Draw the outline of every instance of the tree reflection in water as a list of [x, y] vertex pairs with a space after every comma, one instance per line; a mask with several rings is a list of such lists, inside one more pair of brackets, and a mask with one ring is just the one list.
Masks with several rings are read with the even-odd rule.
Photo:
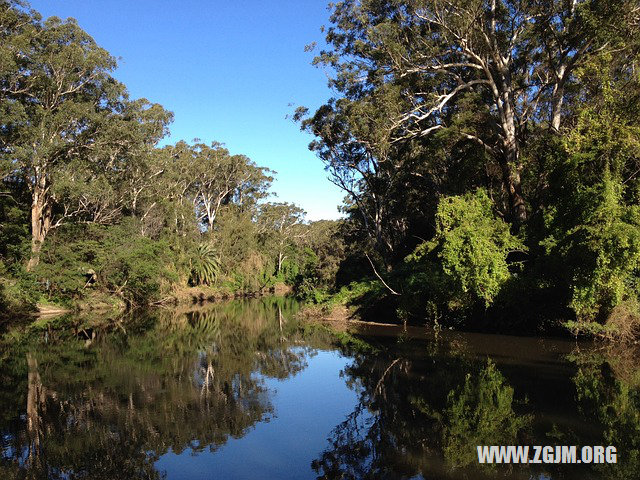
[[[640, 471], [640, 374], [637, 368], [638, 353], [620, 352], [604, 357], [590, 350], [586, 352], [574, 351], [569, 356], [558, 355], [557, 364], [574, 368], [575, 375], [561, 378], [575, 397], [560, 398], [557, 390], [544, 393], [545, 403], [540, 402], [539, 365], [516, 365], [516, 369], [505, 368], [512, 359], [501, 357], [502, 367], [491, 360], [491, 354], [479, 355], [471, 353], [464, 343], [449, 342], [441, 349], [433, 339], [419, 353], [390, 348], [400, 357], [355, 355], [352, 363], [343, 372], [346, 381], [358, 394], [358, 403], [352, 413], [330, 433], [329, 447], [311, 464], [320, 479], [407, 479], [411, 478], [454, 479], [512, 478], [517, 479], [581, 479], [637, 478]], [[614, 465], [569, 465], [555, 464], [523, 465], [478, 465], [476, 445], [613, 445], [619, 447], [619, 462]], [[555, 423], [556, 415], [548, 405], [564, 403], [574, 410], [572, 416], [563, 418], [560, 427]], [[556, 375], [555, 365], [549, 364], [550, 373]], [[500, 370], [504, 368], [511, 373], [509, 379]], [[529, 400], [528, 396], [537, 397], [538, 404]], [[519, 392], [510, 383], [514, 381], [519, 385]], [[504, 355], [495, 351], [496, 359]]]
[[301, 331], [292, 317], [296, 304], [281, 298], [271, 298], [258, 302], [231, 302], [186, 312], [158, 312], [132, 319], [120, 328], [91, 326], [84, 323], [78, 328], [80, 339], [65, 329], [49, 329], [43, 332], [15, 334], [6, 342], [7, 352], [2, 357], [2, 405], [14, 406], [2, 413], [2, 478], [159, 478], [153, 463], [165, 452], [216, 450], [231, 437], [241, 437], [250, 426], [272, 415], [269, 393], [264, 384], [264, 377], [284, 379], [302, 370], [312, 350], [308, 347], [289, 348], [300, 344]]
[[[319, 375], [333, 376], [341, 369], [342, 380], [355, 394], [351, 411], [329, 434], [328, 445], [316, 458], [305, 456], [301, 462], [313, 468], [306, 474], [326, 479], [479, 479], [490, 478], [535, 479], [635, 479], [640, 468], [640, 378], [637, 352], [574, 348], [574, 343], [456, 333], [423, 339], [374, 337], [379, 351], [364, 350], [364, 342], [350, 341], [351, 349], [335, 352], [337, 339], [349, 343], [350, 336], [333, 336], [321, 328], [303, 328], [292, 316], [298, 304], [278, 297], [258, 300], [228, 302], [186, 311], [163, 311], [136, 316], [124, 322], [74, 318], [75, 328], [54, 328], [54, 323], [11, 331], [4, 337], [0, 354], [0, 478], [141, 479], [162, 478], [154, 463], [167, 452], [215, 452], [232, 438], [241, 438], [255, 425], [274, 416], [274, 399], [270, 379], [286, 380], [305, 369], [319, 348], [334, 350], [328, 358], [346, 357]], [[478, 466], [475, 446], [479, 445], [615, 445], [620, 452], [617, 465], [524, 465]], [[286, 466], [290, 453], [287, 449], [271, 454]], [[309, 385], [295, 395], [318, 395]], [[333, 412], [311, 412], [310, 416]]]
[[[343, 372], [348, 383], [359, 392], [359, 401], [354, 411], [333, 431], [329, 440], [331, 446], [312, 465], [321, 479], [368, 479], [449, 478], [457, 467], [467, 466], [477, 459], [475, 444], [495, 444], [496, 439], [513, 445], [519, 434], [528, 427], [529, 416], [516, 414], [512, 409], [513, 391], [491, 361], [483, 367], [461, 356], [435, 356], [420, 359], [400, 358], [377, 358], [361, 355]], [[482, 471], [469, 478], [483, 478]]]
[[618, 463], [614, 465], [602, 465], [597, 467], [603, 478], [614, 479], [631, 479], [640, 477], [640, 370], [638, 366], [640, 352], [636, 350], [611, 348], [597, 351], [577, 351], [569, 357], [578, 365], [578, 371], [574, 378], [578, 408], [584, 419], [593, 422], [597, 422], [601, 428], [597, 429], [583, 444], [598, 445], [612, 445], [618, 447]]

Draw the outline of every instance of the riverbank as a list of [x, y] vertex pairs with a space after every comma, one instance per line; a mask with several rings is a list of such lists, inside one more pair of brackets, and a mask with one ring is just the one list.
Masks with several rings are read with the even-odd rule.
[[72, 296], [54, 299], [47, 298], [42, 295], [31, 294], [16, 281], [0, 278], [0, 319], [23, 318], [61, 315], [65, 314], [94, 312], [109, 313], [122, 313], [134, 307], [148, 307], [166, 305], [176, 306], [200, 304], [239, 298], [252, 298], [268, 295], [286, 295], [292, 293], [292, 287], [283, 283], [277, 283], [272, 286], [253, 291], [243, 290], [237, 290], [224, 286], [208, 286], [204, 285], [191, 287], [175, 286], [159, 299], [152, 299], [142, 305], [134, 305], [121, 295], [97, 289], [86, 289], [81, 296]]
[[[510, 310], [514, 303], [506, 305], [497, 302], [488, 308], [465, 311], [457, 315], [449, 315], [441, 311], [428, 311], [421, 307], [429, 304], [429, 300], [410, 293], [393, 294], [378, 278], [349, 283], [335, 291], [316, 289], [307, 293], [301, 315], [309, 320], [335, 326], [347, 323], [356, 324], [415, 326], [473, 332], [514, 335], [594, 338], [609, 343], [635, 345], [639, 343], [637, 320], [632, 311], [619, 306], [603, 323], [577, 321], [565, 312], [549, 311], [547, 320], [532, 319], [540, 309], [525, 312]], [[39, 316], [53, 316], [76, 313], [99, 312], [116, 315], [135, 308], [155, 306], [186, 306], [239, 298], [250, 298], [273, 294], [284, 295], [292, 293], [292, 287], [280, 281], [268, 287], [254, 290], [233, 288], [229, 282], [211, 286], [204, 285], [196, 286], [174, 285], [166, 288], [164, 292], [140, 303], [133, 303], [122, 294], [108, 291], [96, 285], [85, 288], [71, 296], [48, 297], [39, 290], [30, 290], [25, 281], [0, 279], [0, 317], [3, 321], [23, 317], [27, 319]], [[536, 303], [529, 299], [526, 304]]]
[[305, 318], [333, 325], [348, 323], [353, 324], [392, 325], [404, 328], [408, 326], [427, 327], [437, 330], [454, 330], [468, 332], [536, 337], [554, 337], [595, 339], [604, 343], [633, 346], [640, 344], [640, 319], [636, 305], [625, 303], [616, 306], [608, 316], [598, 321], [579, 320], [567, 309], [550, 308], [545, 312], [542, 304], [536, 304], [535, 298], [523, 297], [522, 305], [518, 306], [512, 301], [502, 303], [498, 302], [488, 307], [471, 309], [454, 314], [443, 310], [424, 308], [432, 304], [429, 299], [418, 295], [392, 292], [379, 280], [368, 279], [363, 281], [353, 282], [333, 292], [317, 291], [307, 296], [305, 306], [301, 313]]

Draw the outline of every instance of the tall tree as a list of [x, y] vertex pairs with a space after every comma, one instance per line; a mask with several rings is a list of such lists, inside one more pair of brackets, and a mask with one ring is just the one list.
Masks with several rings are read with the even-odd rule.
[[105, 224], [112, 223], [124, 212], [144, 218], [154, 207], [156, 202], [151, 196], [159, 197], [155, 187], [157, 176], [163, 174], [163, 165], [156, 160], [155, 145], [166, 133], [166, 126], [173, 116], [158, 104], [151, 104], [145, 99], [131, 101], [124, 95], [116, 111], [96, 120], [95, 129], [90, 135], [91, 139], [83, 139], [76, 145], [77, 151], [53, 170], [51, 192], [51, 197], [54, 204], [54, 227], [71, 220]]
[[284, 260], [286, 259], [286, 253], [287, 249], [293, 246], [296, 240], [300, 240], [304, 236], [305, 232], [299, 228], [303, 223], [305, 212], [299, 207], [293, 204], [285, 203], [266, 203], [261, 206], [258, 220], [260, 227], [260, 231], [265, 240], [273, 244], [276, 255], [276, 273], [280, 274]]
[[272, 179], [268, 176], [269, 170], [259, 167], [247, 157], [243, 155], [232, 155], [218, 143], [214, 142], [210, 146], [198, 142], [189, 148], [183, 141], [179, 148], [188, 148], [192, 155], [193, 195], [193, 203], [198, 220], [208, 231], [212, 231], [219, 210], [224, 205], [234, 201], [241, 205], [246, 202], [253, 202], [266, 195], [266, 191]]
[[[329, 48], [316, 57], [315, 62], [333, 68], [336, 73], [330, 83], [338, 95], [302, 124], [319, 138], [312, 146], [325, 161], [337, 182], [360, 204], [363, 189], [376, 202], [376, 184], [384, 171], [392, 175], [402, 167], [402, 143], [411, 149], [435, 134], [472, 142], [485, 152], [488, 168], [495, 164], [507, 202], [506, 214], [515, 224], [527, 220], [527, 203], [523, 192], [522, 178], [525, 167], [523, 152], [531, 126], [546, 124], [553, 130], [560, 130], [568, 96], [575, 84], [574, 70], [592, 55], [611, 50], [624, 50], [636, 27], [637, 2], [620, 0], [605, 2], [594, 0], [575, 1], [479, 0], [345, 0], [334, 5], [326, 38]], [[384, 207], [377, 207], [376, 215], [385, 215]]]
[[3, 107], [13, 109], [13, 114], [2, 120], [3, 155], [9, 166], [9, 175], [25, 183], [31, 195], [31, 255], [26, 269], [31, 270], [38, 264], [40, 250], [49, 232], [70, 217], [83, 215], [85, 220], [104, 222], [112, 220], [123, 207], [122, 192], [115, 192], [114, 187], [136, 151], [163, 136], [171, 116], [160, 107], [142, 101], [130, 102], [124, 86], [110, 76], [117, 62], [71, 19], [65, 21], [52, 17], [42, 23], [38, 15], [24, 10], [21, 4], [2, 2], [2, 22], [12, 28], [9, 41], [3, 50]]
[[[96, 127], [102, 117], [114, 111], [114, 104], [124, 93], [123, 88], [107, 73], [115, 67], [115, 60], [72, 21], [63, 22], [56, 18], [50, 18], [42, 25], [34, 18], [28, 29], [24, 28], [17, 35], [29, 35], [20, 49], [10, 49], [7, 56], [13, 59], [14, 70], [11, 85], [4, 92], [14, 102], [19, 103], [21, 112], [18, 125], [11, 125], [13, 140], [6, 152], [12, 164], [13, 174], [22, 178], [31, 193], [31, 208], [32, 252], [27, 268], [31, 269], [37, 265], [42, 244], [53, 225], [53, 209], [52, 186], [56, 171], [78, 154], [81, 147], [94, 142]], [[4, 17], [9, 15], [5, 12], [15, 10], [15, 6], [4, 3]]]

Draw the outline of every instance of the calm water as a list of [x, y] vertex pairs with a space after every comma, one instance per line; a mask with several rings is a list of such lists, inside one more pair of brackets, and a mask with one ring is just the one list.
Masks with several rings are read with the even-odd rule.
[[[351, 329], [355, 337], [332, 334], [325, 329], [305, 327], [294, 318], [298, 305], [292, 300], [274, 297], [209, 305], [189, 311], [158, 311], [120, 320], [92, 317], [39, 321], [35, 326], [14, 328], [6, 332], [0, 353], [0, 478], [131, 479], [375, 479], [475, 479], [494, 478], [541, 479], [640, 478], [640, 375], [637, 356], [628, 351], [606, 351], [568, 341], [454, 333], [387, 327]], [[479, 466], [475, 446], [480, 445], [615, 445], [619, 451], [617, 465], [577, 465]], [[376, 350], [367, 350], [364, 344], [348, 342], [349, 338], [363, 339]]]

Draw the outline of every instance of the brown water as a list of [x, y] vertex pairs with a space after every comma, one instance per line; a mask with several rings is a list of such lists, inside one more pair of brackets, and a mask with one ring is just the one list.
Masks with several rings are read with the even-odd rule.
[[[274, 297], [214, 304], [192, 310], [143, 312], [126, 319], [66, 318], [11, 329], [0, 344], [0, 478], [173, 479], [247, 478], [408, 479], [500, 478], [533, 479], [640, 478], [640, 376], [637, 356], [628, 351], [607, 351], [571, 341], [431, 331], [427, 329], [352, 325], [348, 329], [355, 337], [331, 334], [324, 328], [308, 328], [293, 317], [300, 306], [293, 300]], [[486, 466], [478, 463], [476, 445], [616, 445], [618, 463], [598, 465], [531, 464]]]

